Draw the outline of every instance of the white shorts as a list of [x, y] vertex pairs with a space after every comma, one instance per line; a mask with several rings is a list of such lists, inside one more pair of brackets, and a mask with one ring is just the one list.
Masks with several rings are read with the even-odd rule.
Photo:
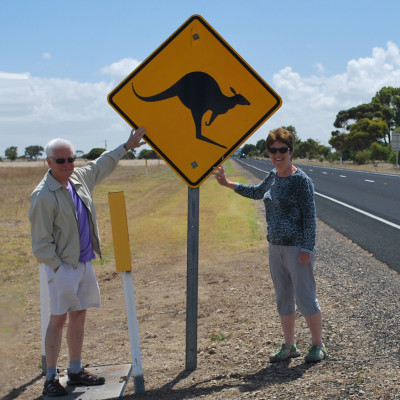
[[92, 261], [84, 263], [79, 263], [76, 269], [70, 264], [63, 263], [56, 272], [50, 267], [46, 265], [45, 269], [48, 283], [51, 314], [56, 315], [62, 315], [70, 311], [76, 311], [85, 310], [90, 307], [95, 307], [99, 308], [101, 304], [99, 286], [93, 270]]

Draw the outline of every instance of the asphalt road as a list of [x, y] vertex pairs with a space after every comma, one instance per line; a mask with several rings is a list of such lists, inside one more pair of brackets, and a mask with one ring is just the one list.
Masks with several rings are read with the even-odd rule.
[[[400, 272], [400, 175], [369, 172], [309, 165], [295, 163], [313, 180], [315, 188], [315, 199], [318, 218], [356, 243], [393, 269]], [[239, 159], [239, 163], [260, 179], [264, 178], [267, 172], [274, 168], [271, 160]]]

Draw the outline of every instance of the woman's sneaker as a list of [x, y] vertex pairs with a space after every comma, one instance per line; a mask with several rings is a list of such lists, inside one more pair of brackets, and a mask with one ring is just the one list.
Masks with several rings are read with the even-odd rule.
[[46, 380], [44, 384], [43, 393], [44, 396], [55, 397], [59, 397], [64, 396], [68, 394], [67, 390], [61, 385], [58, 378], [54, 378], [50, 380]]
[[295, 358], [300, 356], [300, 352], [297, 349], [295, 343], [293, 346], [289, 346], [285, 344], [283, 344], [280, 350], [270, 355], [270, 362], [275, 363], [273, 362], [278, 362], [287, 360], [291, 358]]
[[325, 345], [323, 344], [322, 346], [312, 345], [308, 353], [305, 357], [305, 361], [308, 362], [318, 362], [323, 360], [327, 358], [328, 354]]

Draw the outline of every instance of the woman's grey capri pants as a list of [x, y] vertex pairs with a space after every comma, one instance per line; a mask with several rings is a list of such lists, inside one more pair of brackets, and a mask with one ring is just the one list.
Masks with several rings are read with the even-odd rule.
[[272, 280], [274, 284], [275, 289], [278, 314], [282, 316], [292, 315], [296, 310], [296, 303], [299, 310], [305, 317], [313, 315], [320, 311], [320, 307], [316, 295], [316, 286], [313, 272], [315, 252], [312, 254], [311, 261], [308, 265], [301, 264], [297, 261], [301, 247], [297, 246], [283, 246], [269, 244], [269, 263]]

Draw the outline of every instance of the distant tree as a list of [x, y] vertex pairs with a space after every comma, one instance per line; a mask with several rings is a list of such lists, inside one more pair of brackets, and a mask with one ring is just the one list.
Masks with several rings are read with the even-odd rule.
[[159, 158], [157, 154], [154, 150], [144, 149], [142, 149], [139, 154], [138, 157], [140, 159], [155, 159]]
[[400, 125], [400, 88], [387, 87], [383, 87], [372, 99], [370, 103], [363, 104], [346, 110], [339, 111], [336, 117], [334, 124], [335, 128], [341, 128], [346, 130], [350, 130], [351, 126], [363, 119], [369, 119], [375, 121], [379, 119], [383, 121], [387, 124], [387, 129], [383, 138], [384, 142], [390, 142], [390, 132]]
[[255, 145], [251, 144], [245, 144], [242, 149], [242, 153], [246, 155], [250, 155], [250, 153], [256, 153], [257, 151], [257, 147]]
[[400, 126], [400, 88], [388, 87], [383, 87], [380, 91], [379, 90], [373, 98], [372, 97], [372, 102], [378, 102], [381, 106], [390, 108], [393, 111], [391, 120], [384, 120], [387, 122], [388, 126], [391, 131], [395, 129]]
[[287, 130], [291, 132], [292, 133], [294, 137], [295, 145], [295, 147], [297, 143], [301, 142], [300, 138], [298, 137], [297, 132], [295, 127], [291, 125], [287, 126], [282, 126], [282, 128]]
[[304, 158], [311, 159], [316, 158], [319, 154], [319, 149], [320, 145], [319, 142], [313, 139], [309, 138], [304, 142], [299, 143], [297, 147], [297, 152], [296, 156], [300, 158]]
[[331, 148], [327, 146], [323, 145], [318, 145], [318, 151], [317, 149], [318, 154], [322, 155], [325, 158], [330, 158], [332, 155]]
[[136, 158], [136, 154], [135, 150], [131, 150], [129, 151], [124, 155], [122, 159], [131, 160]]
[[37, 160], [38, 157], [43, 154], [44, 149], [42, 146], [34, 145], [33, 146], [29, 146], [25, 148], [25, 157], [30, 159], [33, 160]]
[[84, 156], [84, 152], [81, 150], [76, 150], [75, 152], [75, 156], [78, 158], [82, 158]]
[[93, 160], [98, 158], [106, 149], [102, 148], [92, 148], [87, 154], [83, 155], [83, 158], [90, 160]]
[[350, 132], [347, 137], [347, 146], [353, 150], [360, 150], [369, 149], [372, 143], [380, 141], [384, 139], [389, 133], [388, 125], [385, 121], [380, 118], [373, 120], [366, 118], [362, 118], [352, 125], [350, 127]]
[[335, 149], [340, 152], [344, 150], [345, 144], [344, 133], [339, 131], [340, 130], [336, 130], [331, 132], [331, 137], [329, 141], [329, 144]]
[[348, 159], [358, 151], [367, 150], [371, 147], [372, 143], [381, 142], [388, 132], [388, 127], [386, 122], [380, 118], [373, 120], [366, 118], [362, 118], [348, 127], [349, 133], [337, 131], [331, 132], [331, 139], [329, 140], [329, 144], [338, 151], [340, 151], [344, 159]]
[[18, 150], [16, 146], [10, 146], [12, 147], [8, 147], [5, 151], [5, 155], [9, 160], [13, 161], [17, 158]]
[[262, 155], [266, 150], [266, 140], [264, 139], [262, 139], [258, 141], [257, 140], [256, 147], [260, 155]]

